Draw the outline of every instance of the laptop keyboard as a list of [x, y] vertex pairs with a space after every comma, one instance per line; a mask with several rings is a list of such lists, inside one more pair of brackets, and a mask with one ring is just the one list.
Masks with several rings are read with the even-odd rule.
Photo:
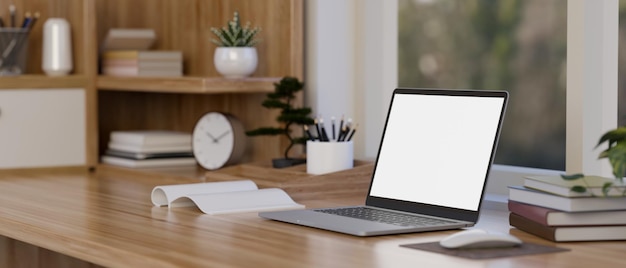
[[388, 211], [375, 209], [364, 207], [348, 207], [346, 208], [318, 209], [314, 211], [330, 214], [338, 215], [384, 223], [402, 226], [434, 226], [455, 223], [453, 222], [440, 219], [436, 219], [414, 215], [410, 215]]

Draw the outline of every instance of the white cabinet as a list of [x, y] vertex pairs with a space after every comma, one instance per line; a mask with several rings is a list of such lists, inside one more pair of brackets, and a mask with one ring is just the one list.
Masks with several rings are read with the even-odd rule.
[[86, 164], [86, 124], [85, 89], [16, 89], [0, 90], [0, 169], [15, 168], [50, 167], [67, 166], [81, 166]]

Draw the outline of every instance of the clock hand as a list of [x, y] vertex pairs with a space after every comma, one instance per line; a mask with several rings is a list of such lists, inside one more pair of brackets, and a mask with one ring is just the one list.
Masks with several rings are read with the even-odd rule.
[[231, 131], [229, 130], [226, 131], [220, 135], [216, 138], [216, 141], [218, 141], [225, 136]]
[[219, 140], [211, 135], [209, 132], [205, 132], [213, 141], [213, 143], [217, 143]]

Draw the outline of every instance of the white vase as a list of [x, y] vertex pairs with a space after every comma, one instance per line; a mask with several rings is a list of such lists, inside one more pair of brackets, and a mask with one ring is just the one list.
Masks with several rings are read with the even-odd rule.
[[44, 24], [43, 37], [42, 68], [47, 75], [52, 76], [60, 76], [69, 74], [73, 70], [72, 57], [72, 50], [70, 26], [67, 20], [63, 18], [48, 18]]
[[243, 78], [249, 76], [256, 70], [258, 59], [256, 48], [252, 47], [219, 47], [215, 49], [214, 58], [214, 63], [218, 72], [227, 78]]

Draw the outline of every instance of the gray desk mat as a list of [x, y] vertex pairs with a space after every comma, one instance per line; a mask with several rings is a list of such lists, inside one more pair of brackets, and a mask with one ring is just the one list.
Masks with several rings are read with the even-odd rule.
[[438, 242], [430, 242], [426, 243], [411, 244], [399, 245], [402, 247], [421, 250], [470, 259], [483, 259], [498, 258], [520, 256], [527, 255], [551, 253], [570, 251], [570, 249], [547, 246], [531, 243], [524, 243], [518, 247], [498, 248], [472, 249], [447, 249], [440, 246]]

